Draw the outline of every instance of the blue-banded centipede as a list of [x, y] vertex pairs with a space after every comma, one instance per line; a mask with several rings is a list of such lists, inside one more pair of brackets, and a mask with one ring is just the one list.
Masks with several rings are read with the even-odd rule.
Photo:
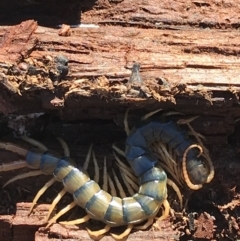
[[[54, 152], [37, 149], [27, 150], [11, 143], [6, 143], [0, 142], [0, 148], [2, 148], [16, 152], [26, 157], [27, 166], [33, 169], [38, 169], [43, 173], [49, 175], [53, 175], [55, 180], [62, 183], [66, 191], [73, 195], [74, 203], [85, 209], [88, 217], [86, 220], [90, 218], [104, 222], [106, 225], [102, 230], [96, 231], [87, 230], [92, 237], [97, 237], [109, 231], [111, 227], [127, 225], [128, 227], [126, 231], [119, 235], [112, 235], [116, 239], [121, 239], [129, 234], [134, 225], [155, 217], [167, 197], [167, 175], [159, 163], [157, 157], [149, 150], [149, 144], [156, 141], [163, 142], [173, 149], [178, 159], [178, 162], [182, 162], [183, 170], [183, 174], [191, 185], [200, 186], [211, 181], [214, 173], [212, 164], [208, 160], [208, 165], [201, 159], [195, 149], [196, 145], [189, 140], [184, 133], [178, 130], [177, 125], [173, 122], [155, 122], [157, 121], [142, 124], [131, 131], [126, 140], [126, 145], [125, 156], [138, 179], [139, 183], [139, 191], [131, 197], [122, 198], [114, 197], [100, 188], [98, 184], [89, 178], [84, 169], [75, 167], [74, 163], [70, 157], [62, 157]], [[4, 165], [0, 170], [4, 171]]]

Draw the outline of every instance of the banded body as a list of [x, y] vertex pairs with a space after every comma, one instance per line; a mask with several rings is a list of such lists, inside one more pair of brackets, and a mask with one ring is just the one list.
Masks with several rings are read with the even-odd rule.
[[[156, 156], [151, 151], [149, 147], [151, 143], [159, 141], [164, 143], [174, 150], [178, 158], [178, 161], [182, 161], [183, 155], [192, 143], [183, 132], [178, 130], [178, 126], [173, 122], [148, 122], [132, 129], [126, 140], [126, 146], [125, 155], [127, 160], [138, 178], [139, 184], [139, 191], [131, 197], [122, 198], [114, 197], [100, 188], [98, 184], [90, 178], [83, 168], [76, 168], [73, 160], [69, 157], [62, 157], [57, 153], [49, 151], [42, 151], [38, 149], [33, 149], [26, 152], [26, 161], [29, 168], [36, 169], [40, 169], [42, 173], [49, 175], [53, 175], [55, 179], [63, 184], [67, 192], [73, 195], [74, 200], [76, 204], [85, 209], [88, 214], [92, 219], [99, 220], [107, 224], [108, 227], [136, 224], [153, 217], [158, 213], [159, 209], [167, 197], [167, 176], [165, 172], [161, 167]], [[194, 149], [190, 149], [187, 154], [186, 161], [187, 170], [192, 182], [198, 184], [202, 184], [208, 182], [209, 174], [209, 168], [205, 166]], [[0, 143], [0, 147], [6, 146], [6, 143]], [[25, 153], [19, 147], [19, 153]]]

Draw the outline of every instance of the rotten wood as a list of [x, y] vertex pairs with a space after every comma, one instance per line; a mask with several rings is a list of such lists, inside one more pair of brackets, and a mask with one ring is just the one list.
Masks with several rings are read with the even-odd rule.
[[[185, 113], [199, 114], [214, 110], [216, 114], [220, 112], [229, 111], [230, 106], [234, 116], [240, 116], [239, 109], [233, 107], [238, 104], [238, 99], [240, 88], [238, 77], [240, 62], [236, 54], [239, 47], [239, 31], [194, 29], [188, 30], [178, 30], [142, 29], [127, 27], [100, 26], [99, 28], [81, 28], [72, 30], [72, 35], [68, 37], [58, 36], [58, 29], [51, 29], [38, 26], [35, 21], [26, 21], [17, 26], [0, 29], [1, 43], [2, 47], [0, 51], [0, 83], [4, 89], [0, 91], [4, 99], [8, 99], [8, 109], [1, 102], [0, 112], [8, 114], [14, 109], [16, 113], [37, 112], [53, 112], [66, 120], [73, 120], [91, 117], [98, 118], [113, 119], [120, 112], [124, 112], [127, 106], [135, 109], [143, 108], [148, 109], [165, 108], [184, 109]], [[145, 96], [132, 96], [126, 85], [131, 73], [131, 69], [134, 62], [139, 62], [141, 66], [141, 76], [145, 83], [140, 87]], [[51, 76], [55, 58], [64, 55], [69, 60], [68, 64], [69, 72], [65, 78], [55, 81]], [[14, 40], [16, 33], [21, 36], [16, 47]], [[23, 64], [27, 65], [26, 69], [22, 68]], [[184, 108], [187, 100], [188, 108]], [[8, 94], [12, 94], [9, 100]]]
[[[64, 226], [57, 224], [52, 225], [51, 227], [47, 229], [42, 226], [46, 226], [46, 218], [48, 213], [49, 205], [44, 204], [42, 205], [37, 205], [33, 213], [29, 216], [28, 214], [31, 203], [17, 203], [16, 206], [17, 208], [16, 215], [12, 216], [0, 216], [0, 237], [1, 241], [25, 241], [27, 236], [29, 241], [33, 240], [38, 241], [45, 241], [54, 239], [55, 240], [79, 240], [79, 238], [86, 240], [92, 240], [89, 236], [87, 231], [83, 228], [72, 225]], [[160, 231], [155, 231], [151, 230], [143, 232], [139, 231], [134, 232], [129, 235], [128, 239], [129, 241], [139, 239], [147, 239], [151, 241], [160, 240], [166, 240], [171, 241], [179, 239], [178, 232], [173, 230], [168, 220], [166, 220], [161, 223]], [[101, 240], [104, 241], [112, 241], [113, 239], [109, 234], [104, 236]]]
[[[174, 110], [185, 114], [185, 118], [196, 115], [200, 116], [192, 124], [195, 130], [205, 136], [216, 171], [215, 180], [198, 192], [184, 195], [188, 202], [189, 211], [198, 211], [199, 215], [196, 219], [196, 230], [189, 232], [189, 221], [184, 222], [182, 226], [177, 228], [186, 239], [213, 239], [217, 237], [224, 238], [239, 239], [239, 212], [238, 205], [228, 206], [229, 203], [239, 203], [239, 139], [238, 135], [240, 114], [239, 101], [240, 88], [239, 79], [239, 20], [240, 6], [237, 1], [186, 0], [174, 2], [170, 6], [168, 0], [131, 1], [105, 0], [81, 2], [81, 7], [78, 1], [62, 1], [54, 5], [54, 1], [44, 1], [40, 4], [33, 0], [23, 5], [22, 1], [12, 0], [10, 10], [7, 1], [0, 2], [0, 17], [7, 24], [0, 26], [0, 113], [3, 117], [0, 121], [0, 137], [9, 134], [8, 126], [17, 134], [21, 123], [14, 122], [14, 117], [31, 113], [41, 112], [53, 117], [60, 117], [61, 121], [54, 120], [46, 125], [35, 126], [38, 131], [44, 126], [46, 138], [49, 142], [56, 143], [51, 135], [63, 136], [70, 145], [72, 158], [84, 160], [88, 145], [94, 140], [98, 145], [95, 150], [100, 161], [107, 152], [110, 167], [113, 163], [111, 144], [116, 141], [124, 141], [126, 137], [122, 122], [126, 108], [131, 107], [129, 122], [131, 127], [147, 112], [161, 108]], [[46, 231], [42, 222], [46, 209], [36, 213], [31, 217], [27, 216], [27, 204], [46, 181], [42, 176], [38, 179], [29, 178], [21, 181], [12, 187], [0, 191], [0, 211], [5, 216], [0, 216], [0, 239], [4, 241], [17, 240], [24, 240], [29, 237], [33, 240], [69, 240], [90, 239], [86, 231], [75, 227], [62, 227], [56, 224]], [[166, 220], [160, 232], [156, 231], [133, 232], [128, 239], [141, 240], [174, 240], [179, 238], [177, 231], [172, 230], [172, 221]], [[140, 73], [144, 82], [142, 86], [133, 86], [129, 89], [128, 81], [131, 74], [131, 68], [136, 61], [141, 65]], [[58, 72], [56, 60], [60, 56], [65, 56], [68, 60], [68, 74], [63, 76]], [[44, 203], [49, 203], [62, 187], [59, 183], [60, 188], [53, 189], [38, 201]], [[74, 24], [84, 23], [89, 24], [86, 28], [75, 28], [65, 25], [59, 30], [56, 25], [64, 23], [71, 24], [74, 17]], [[41, 16], [22, 17], [20, 13], [32, 12], [28, 6], [36, 9], [41, 8]], [[1, 184], [18, 173], [1, 173]], [[9, 153], [1, 150], [1, 162], [10, 162]], [[227, 145], [230, 134], [234, 141], [233, 146]], [[14, 213], [16, 203], [17, 216], [4, 214]], [[111, 236], [105, 236], [102, 240], [112, 240]], [[47, 17], [46, 5], [50, 10]], [[66, 20], [66, 14], [73, 16]], [[10, 23], [17, 24], [14, 26], [6, 26]], [[77, 14], [69, 14], [71, 9]], [[69, 125], [68, 121], [78, 121]], [[12, 160], [20, 158], [16, 154]], [[99, 122], [89, 122], [95, 119]], [[204, 211], [213, 215], [209, 216]]]

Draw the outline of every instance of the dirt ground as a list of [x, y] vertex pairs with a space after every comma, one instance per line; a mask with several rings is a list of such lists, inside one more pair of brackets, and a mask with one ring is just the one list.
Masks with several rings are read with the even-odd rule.
[[[31, 136], [57, 152], [64, 153], [55, 136], [62, 137], [69, 145], [72, 158], [82, 165], [90, 145], [94, 143], [94, 150], [102, 171], [104, 155], [109, 169], [117, 169], [112, 152], [112, 143], [117, 143], [123, 150], [126, 137], [123, 125], [124, 114], [127, 108], [131, 108], [129, 123], [131, 127], [147, 112], [161, 108], [182, 113], [188, 116], [200, 116], [193, 123], [194, 129], [206, 137], [206, 144], [213, 162], [215, 173], [213, 181], [197, 191], [191, 191], [185, 187], [181, 188], [184, 201], [184, 210], [180, 209], [178, 199], [170, 187], [168, 198], [172, 209], [170, 217], [162, 222], [158, 231], [152, 227], [145, 231], [132, 231], [127, 240], [185, 240], [221, 240], [240, 240], [240, 144], [239, 71], [240, 67], [239, 56], [239, 22], [240, 4], [236, 1], [201, 0], [193, 1], [160, 1], [156, 0], [142, 1], [135, 0], [61, 1], [49, 0], [40, 1], [16, 0], [0, 2], [0, 142], [13, 142], [31, 148], [18, 137], [26, 131]], [[102, 227], [101, 223], [93, 221], [83, 225], [67, 227], [56, 224], [46, 230], [44, 221], [49, 205], [62, 188], [61, 182], [53, 185], [38, 201], [39, 205], [32, 215], [28, 216], [29, 206], [37, 192], [51, 177], [41, 175], [20, 180], [0, 190], [0, 241], [11, 241], [34, 240], [38, 241], [65, 240], [90, 240], [85, 227], [96, 228]], [[141, 65], [141, 75], [145, 81], [143, 87], [130, 86], [130, 90], [138, 91], [137, 97], [129, 94], [128, 81], [133, 63], [137, 60]], [[56, 68], [54, 59], [60, 52], [69, 59], [69, 73], [65, 76], [53, 76], [52, 67]], [[21, 159], [19, 155], [0, 149], [0, 170], [4, 164]], [[26, 168], [23, 170], [0, 172], [0, 187], [15, 175], [30, 171]], [[61, 220], [71, 219], [84, 215], [84, 211], [77, 207], [74, 212], [64, 215]], [[65, 195], [57, 207], [57, 211], [64, 207], [72, 201], [71, 195]], [[40, 117], [24, 120], [16, 117], [40, 112]], [[80, 23], [93, 25], [93, 28], [78, 28]], [[112, 241], [111, 235], [107, 234], [101, 241]], [[60, 29], [59, 24], [71, 24]], [[93, 176], [93, 165], [88, 172]], [[123, 229], [115, 228], [117, 233]], [[25, 21], [31, 19], [35, 21]]]

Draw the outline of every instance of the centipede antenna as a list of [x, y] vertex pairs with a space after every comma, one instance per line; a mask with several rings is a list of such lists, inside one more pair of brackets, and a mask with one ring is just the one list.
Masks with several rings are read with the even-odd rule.
[[48, 214], [46, 220], [47, 221], [48, 221], [50, 216], [57, 204], [60, 200], [66, 193], [67, 192], [64, 187], [57, 195], [51, 204], [50, 208], [49, 206]]
[[[30, 215], [34, 207], [38, 200], [45, 191], [55, 182], [55, 179], [53, 178], [51, 179], [46, 183], [45, 184], [38, 192], [35, 197], [30, 208], [28, 215]], [[39, 172], [39, 175], [42, 174], [39, 169], [40, 174]]]
[[85, 161], [83, 165], [83, 170], [85, 170], [85, 172], [88, 168], [91, 156], [93, 144], [91, 144], [88, 151]]
[[58, 137], [56, 137], [57, 139], [60, 143], [64, 151], [64, 155], [67, 157], [70, 157], [70, 152], [69, 148], [67, 144], [62, 138]]
[[115, 182], [119, 191], [119, 194], [121, 198], [127, 197], [126, 196], [126, 194], [122, 186], [122, 185], [119, 180], [114, 170], [112, 169], [113, 174]]
[[22, 147], [9, 142], [5, 143], [4, 142], [0, 142], [0, 148], [9, 151], [16, 153], [22, 156], [26, 156], [28, 152], [28, 150], [27, 149]]
[[67, 221], [59, 222], [60, 224], [65, 225], [74, 225], [83, 223], [87, 222], [90, 218], [90, 216], [89, 215], [85, 215], [85, 216], [79, 219], [71, 220], [72, 221]]
[[[190, 130], [192, 134], [193, 134], [197, 141], [199, 145], [203, 148], [203, 152], [207, 155], [209, 156], [209, 152], [207, 148], [206, 148], [201, 140], [202, 135], [199, 133], [195, 132], [195, 131], [189, 122], [188, 124], [187, 122], [188, 127]], [[204, 139], [206, 138], [204, 137], [203, 137]], [[210, 160], [210, 157], [209, 158]]]
[[3, 188], [10, 184], [10, 183], [14, 182], [18, 180], [24, 179], [28, 177], [39, 176], [37, 175], [42, 175], [42, 172], [39, 170], [35, 170], [33, 171], [32, 171], [25, 173], [20, 174], [12, 178], [6, 182], [3, 186]]
[[179, 199], [180, 203], [180, 206], [181, 210], [183, 206], [183, 202], [181, 192], [177, 185], [170, 179], [168, 177], [167, 182], [167, 184], [173, 188], [173, 189], [176, 193]]
[[110, 189], [110, 192], [112, 196], [117, 196], [116, 190], [113, 182], [110, 176], [108, 175], [107, 174], [108, 178], [108, 181]]
[[108, 184], [107, 169], [106, 160], [106, 156], [104, 156], [104, 160], [103, 175], [103, 184], [102, 189], [107, 192], [108, 192]]
[[6, 172], [12, 170], [20, 169], [26, 167], [27, 167], [27, 162], [25, 160], [21, 160], [19, 161], [15, 161], [8, 163], [2, 163], [0, 166], [0, 172]]
[[149, 218], [145, 224], [139, 226], [135, 226], [134, 229], [140, 230], [144, 230], [148, 228], [149, 226], [153, 224], [154, 218]]
[[204, 139], [205, 137], [195, 131], [193, 127], [191, 126], [190, 122], [198, 117], [197, 115], [193, 120], [193, 118], [188, 120], [186, 123], [199, 144], [200, 144], [203, 150], [203, 156], [206, 160], [208, 164], [209, 168], [209, 174], [207, 178], [206, 183], [209, 183], [214, 177], [215, 173], [213, 164], [211, 158], [210, 158], [208, 149], [206, 148], [201, 140], [201, 138]]
[[106, 226], [102, 229], [97, 231], [91, 231], [90, 229], [86, 228], [91, 238], [95, 239], [94, 240], [98, 238], [102, 235], [108, 232], [111, 228], [109, 225], [104, 225]]
[[133, 224], [129, 224], [124, 232], [118, 235], [116, 234], [111, 233], [112, 237], [116, 240], [121, 240], [125, 237], [129, 235], [129, 234], [133, 228]]
[[124, 125], [125, 131], [127, 135], [127, 137], [130, 133], [130, 131], [128, 123], [128, 118], [129, 108], [128, 108], [124, 116]]
[[125, 175], [124, 172], [120, 171], [121, 176], [124, 182], [124, 184], [126, 187], [129, 193], [129, 194], [133, 196], [135, 193], [135, 192], [127, 180]]
[[141, 118], [142, 121], [146, 120], [150, 117], [156, 113], [157, 113], [161, 111], [163, 110], [161, 109], [157, 109], [157, 110], [150, 112], [145, 115]]
[[30, 144], [31, 144], [38, 148], [42, 151], [47, 151], [48, 149], [45, 145], [38, 141], [34, 139], [30, 138], [26, 136], [22, 136], [21, 139], [29, 143]]
[[55, 215], [48, 223], [46, 227], [47, 228], [51, 226], [54, 222], [56, 222], [57, 219], [70, 210], [77, 205], [75, 201], [74, 201], [68, 205]]
[[189, 149], [195, 148], [199, 148], [201, 153], [202, 151], [202, 150], [200, 146], [196, 144], [192, 144], [194, 145], [190, 145], [185, 151], [183, 155], [182, 168], [183, 175], [185, 182], [188, 186], [190, 189], [197, 190], [201, 188], [202, 188], [202, 184], [193, 184], [190, 179], [187, 171], [186, 165], [186, 161], [187, 153], [191, 150]]
[[92, 151], [93, 158], [94, 168], [95, 175], [94, 176], [94, 180], [97, 184], [98, 183], [100, 178], [99, 173], [99, 168], [95, 154], [95, 153], [96, 152]]

